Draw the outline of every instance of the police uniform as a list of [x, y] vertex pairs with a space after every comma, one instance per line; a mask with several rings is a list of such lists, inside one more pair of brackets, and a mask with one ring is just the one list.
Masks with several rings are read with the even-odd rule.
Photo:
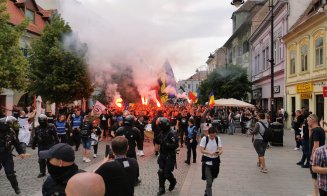
[[[161, 118], [159, 124], [160, 129], [162, 130], [158, 137], [159, 137], [160, 145], [160, 154], [158, 158], [159, 170], [158, 169], [159, 183], [159, 191], [157, 195], [163, 195], [165, 192], [165, 183], [166, 179], [170, 182], [169, 191], [172, 191], [177, 183], [175, 178], [172, 172], [173, 172], [176, 161], [176, 150], [178, 147], [178, 139], [173, 131], [170, 130], [170, 124], [167, 118]], [[164, 124], [163, 126], [161, 125]]]
[[23, 154], [23, 150], [19, 144], [19, 141], [14, 130], [10, 127], [10, 125], [6, 122], [9, 117], [5, 117], [5, 118], [0, 119], [0, 167], [2, 166], [3, 167], [7, 177], [15, 191], [18, 195], [20, 192], [14, 169], [14, 164], [12, 152], [12, 146], [14, 146], [18, 154]]
[[61, 143], [65, 143], [67, 142], [66, 129], [67, 125], [66, 121], [56, 121], [55, 124], [58, 136], [58, 139], [59, 137]]
[[78, 149], [81, 143], [81, 138], [80, 131], [83, 121], [83, 119], [81, 115], [79, 116], [74, 116], [72, 119], [72, 125], [71, 125], [73, 132], [73, 140], [75, 144], [75, 151], [78, 151]]
[[132, 116], [127, 116], [124, 120], [124, 126], [117, 129], [116, 134], [116, 136], [124, 136], [127, 138], [129, 146], [129, 148], [127, 152], [127, 157], [136, 159], [136, 153], [135, 148], [137, 144], [137, 146], [140, 151], [142, 143], [139, 129], [138, 129], [133, 125], [134, 121], [134, 117]]
[[[39, 116], [39, 120], [40, 126], [36, 128], [35, 133], [32, 144], [32, 149], [35, 149], [36, 145], [38, 146], [38, 153], [43, 150], [47, 150], [51, 148], [51, 147], [59, 142], [56, 129], [54, 125], [53, 124], [49, 124], [45, 120], [43, 125], [41, 121]], [[41, 177], [45, 176], [46, 170], [46, 160], [39, 157], [39, 165], [40, 173], [37, 177]], [[42, 115], [42, 117], [45, 116], [46, 119], [46, 115], [41, 114], [40, 116]]]

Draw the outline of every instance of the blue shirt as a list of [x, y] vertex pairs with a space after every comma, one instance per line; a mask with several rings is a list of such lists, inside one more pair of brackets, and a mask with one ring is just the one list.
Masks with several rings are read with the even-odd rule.
[[188, 130], [187, 138], [188, 137], [190, 139], [195, 139], [196, 137], [197, 132], [196, 127], [197, 126], [193, 125], [190, 127], [189, 125]]
[[80, 127], [82, 123], [82, 117], [80, 116], [76, 117], [76, 115], [73, 119], [72, 126], [73, 130], [75, 128], [80, 128]]
[[66, 132], [65, 133], [66, 122], [65, 121], [61, 122], [60, 121], [56, 121], [55, 124], [55, 125], [57, 129], [57, 133], [60, 134], [65, 134]]

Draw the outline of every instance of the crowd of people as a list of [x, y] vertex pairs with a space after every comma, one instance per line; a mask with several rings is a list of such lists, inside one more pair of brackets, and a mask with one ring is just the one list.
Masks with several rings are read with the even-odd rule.
[[299, 162], [295, 163], [303, 168], [309, 168], [312, 176], [314, 191], [314, 196], [323, 195], [327, 195], [327, 169], [326, 165], [327, 161], [327, 155], [325, 141], [326, 136], [325, 132], [327, 131], [323, 128], [326, 124], [322, 118], [319, 120], [317, 115], [313, 114], [304, 107], [300, 110], [296, 110], [294, 115], [292, 115], [292, 128], [295, 134], [295, 141], [296, 145], [294, 150], [298, 150], [302, 149], [302, 156]]
[[[0, 120], [0, 138], [7, 138], [0, 140], [0, 161], [11, 184], [16, 193], [20, 193], [14, 169], [14, 165], [10, 149], [13, 145], [21, 158], [26, 158], [26, 147], [30, 146], [34, 149], [38, 149], [40, 173], [36, 177], [41, 178], [46, 176], [46, 168], [50, 174], [43, 185], [42, 191], [43, 195], [88, 195], [93, 191], [92, 195], [134, 195], [134, 186], [141, 184], [141, 180], [137, 156], [144, 156], [143, 145], [145, 138], [145, 133], [149, 126], [153, 133], [153, 142], [155, 154], [158, 158], [158, 168], [159, 190], [157, 195], [166, 194], [165, 181], [168, 180], [170, 184], [167, 190], [171, 191], [175, 188], [177, 181], [173, 174], [176, 163], [176, 152], [185, 145], [187, 149], [185, 164], [189, 165], [196, 162], [197, 153], [196, 149], [199, 144], [202, 155], [202, 179], [206, 181], [206, 187], [204, 195], [212, 196], [212, 183], [219, 173], [220, 161], [220, 156], [223, 152], [222, 140], [217, 133], [235, 134], [236, 127], [240, 128], [242, 134], [253, 135], [253, 146], [258, 155], [257, 165], [262, 173], [268, 173], [265, 161], [265, 152], [270, 144], [265, 135], [270, 125], [270, 114], [253, 109], [221, 108], [187, 104], [181, 105], [165, 105], [161, 106], [137, 104], [124, 110], [118, 107], [108, 107], [99, 113], [95, 110], [83, 111], [78, 107], [66, 108], [60, 106], [55, 116], [50, 112], [36, 116], [36, 110], [20, 111], [18, 117], [4, 116]], [[317, 116], [308, 112], [298, 110], [292, 121], [292, 127], [295, 132], [296, 150], [302, 147], [303, 155], [298, 164], [305, 168], [310, 167], [315, 186], [315, 191], [327, 191], [327, 186], [322, 179], [326, 179], [325, 165], [326, 161], [325, 144], [325, 132], [319, 125]], [[104, 163], [93, 173], [88, 173], [79, 169], [75, 162], [75, 155], [82, 143], [82, 156], [85, 163], [91, 162], [91, 151], [93, 147], [93, 159], [97, 158], [98, 142], [106, 142], [108, 149]], [[87, 188], [91, 185], [86, 185], [77, 190], [73, 188], [81, 184], [87, 184], [84, 179], [87, 175], [97, 183], [93, 189]], [[285, 121], [285, 113], [282, 109], [278, 111], [277, 120]]]

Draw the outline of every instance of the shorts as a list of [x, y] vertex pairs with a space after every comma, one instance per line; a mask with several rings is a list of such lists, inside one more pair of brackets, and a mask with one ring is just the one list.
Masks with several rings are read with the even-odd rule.
[[312, 179], [316, 179], [317, 181], [317, 173], [314, 173], [312, 170], [312, 165], [310, 165], [310, 171], [312, 178]]
[[265, 142], [261, 139], [255, 139], [253, 143], [255, 149], [259, 157], [264, 157], [267, 146], [267, 143]]
[[82, 144], [84, 149], [91, 150], [91, 139], [87, 138], [82, 138]]

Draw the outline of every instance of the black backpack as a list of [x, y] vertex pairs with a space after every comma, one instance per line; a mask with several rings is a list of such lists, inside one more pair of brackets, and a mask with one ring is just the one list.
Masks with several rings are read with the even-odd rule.
[[262, 136], [264, 141], [267, 142], [271, 142], [273, 140], [274, 136], [274, 134], [272, 128], [270, 126], [266, 127], [265, 124], [259, 121], [260, 124], [263, 125], [264, 129], [265, 127], [265, 131], [263, 135], [260, 133], [260, 129], [259, 132], [259, 134]]

